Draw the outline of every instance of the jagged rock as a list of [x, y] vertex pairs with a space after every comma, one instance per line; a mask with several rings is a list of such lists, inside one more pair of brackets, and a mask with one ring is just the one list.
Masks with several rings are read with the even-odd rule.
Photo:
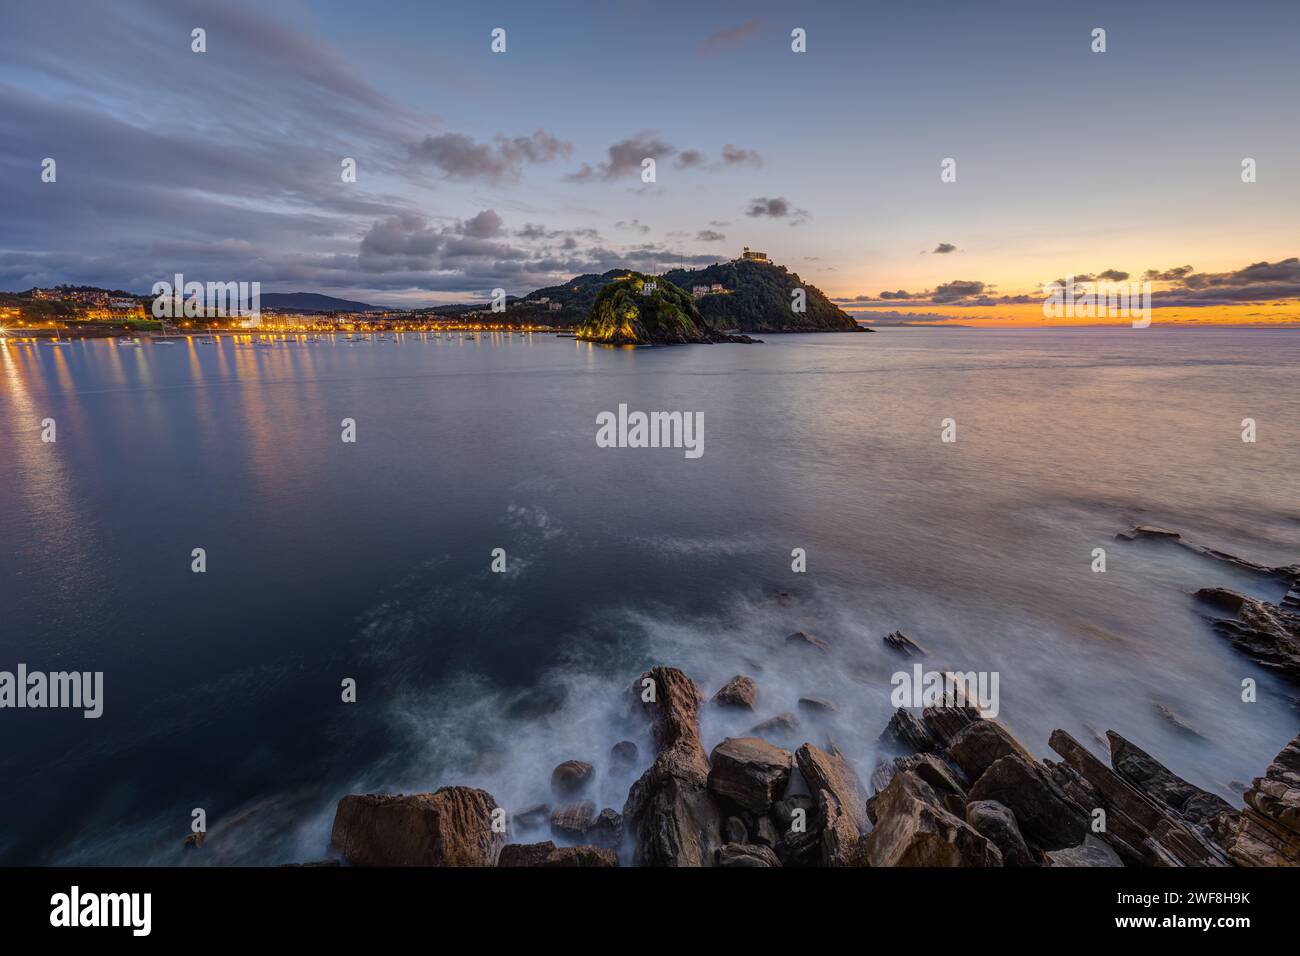
[[550, 841], [531, 844], [509, 844], [502, 849], [497, 863], [497, 867], [617, 867], [618, 861], [612, 850], [603, 847], [593, 846], [558, 847]]
[[883, 640], [886, 645], [905, 656], [912, 657], [923, 656], [928, 652], [911, 638], [899, 629], [885, 636]]
[[787, 645], [795, 646], [818, 650], [824, 653], [830, 653], [830, 646], [826, 641], [802, 631], [797, 631], [786, 638]]
[[742, 675], [737, 675], [725, 684], [713, 697], [713, 701], [717, 706], [731, 707], [752, 710], [756, 707], [759, 694], [759, 687], [752, 678]]
[[800, 697], [797, 703], [800, 708], [811, 713], [818, 713], [823, 714], [837, 712], [838, 708], [834, 703], [826, 699], [818, 698]]
[[922, 712], [922, 719], [927, 729], [940, 749], [947, 748], [958, 732], [971, 723], [983, 719], [974, 706], [926, 706]]
[[1112, 767], [1118, 775], [1156, 801], [1194, 823], [1209, 824], [1221, 813], [1235, 810], [1226, 800], [1194, 786], [1171, 772], [1143, 750], [1113, 731], [1108, 731], [1106, 735], [1109, 743]]
[[823, 866], [852, 866], [860, 855], [859, 846], [861, 834], [854, 821], [835, 797], [824, 789], [819, 789], [816, 794], [820, 836], [820, 861]]
[[763, 721], [751, 728], [749, 734], [760, 737], [773, 736], [782, 736], [793, 732], [798, 729], [798, 721], [793, 714], [786, 712]]
[[1046, 850], [1062, 849], [1080, 844], [1087, 831], [1086, 812], [1076, 805], [1056, 786], [1042, 766], [1013, 753], [998, 759], [982, 774], [969, 791], [968, 798], [972, 801], [993, 800], [1006, 806], [1012, 811], [1026, 840]]
[[552, 814], [552, 807], [548, 804], [542, 803], [532, 805], [516, 812], [511, 819], [512, 824], [517, 831], [524, 832], [539, 829], [548, 823]]
[[551, 817], [551, 830], [555, 835], [565, 839], [578, 840], [584, 839], [595, 824], [597, 814], [595, 803], [589, 799], [556, 808]]
[[1128, 531], [1121, 531], [1116, 534], [1116, 538], [1128, 541], [1135, 540], [1140, 537], [1162, 537], [1177, 540], [1181, 537], [1179, 533], [1158, 527], [1145, 525], [1139, 525]]
[[198, 832], [192, 832], [186, 836], [183, 842], [183, 849], [188, 850], [193, 850], [202, 849], [204, 845], [206, 836], [206, 831], [200, 831]]
[[464, 787], [444, 787], [433, 793], [406, 795], [347, 795], [340, 800], [333, 824], [331, 842], [353, 866], [493, 866], [506, 835], [493, 832], [491, 816], [497, 805], [495, 799], [486, 791]]
[[985, 867], [1002, 865], [1001, 854], [997, 847], [965, 822], [940, 807], [938, 797], [927, 784], [907, 770], [895, 774], [886, 788], [878, 796], [876, 807], [877, 825], [860, 843], [857, 861], [871, 866], [962, 866]]
[[1220, 619], [1213, 622], [1214, 629], [1231, 640], [1232, 645], [1262, 666], [1279, 672], [1294, 681], [1300, 681], [1300, 613], [1222, 588], [1204, 588], [1196, 592], [1197, 598], [1215, 607], [1235, 615], [1237, 619]]
[[754, 844], [733, 843], [724, 844], [717, 852], [716, 865], [720, 867], [781, 867], [780, 861], [770, 847]]
[[1261, 778], [1256, 778], [1244, 796], [1246, 807], [1238, 816], [1224, 822], [1227, 849], [1234, 861], [1243, 866], [1300, 866], [1300, 736], [1296, 736], [1280, 751]]
[[960, 767], [970, 780], [977, 780], [996, 760], [1014, 753], [1031, 765], [1035, 760], [1028, 750], [1001, 724], [995, 720], [984, 719], [971, 722], [963, 727], [953, 736], [946, 749], [947, 756]]
[[727, 818], [723, 827], [723, 836], [727, 843], [744, 844], [748, 839], [748, 830], [744, 822], [738, 817], [733, 816]]
[[872, 825], [866, 811], [866, 798], [855, 770], [845, 757], [831, 744], [825, 751], [805, 742], [795, 753], [795, 759], [801, 773], [813, 794], [822, 789], [827, 791], [860, 834], [868, 832]]
[[930, 754], [921, 754], [897, 758], [894, 763], [895, 770], [909, 770], [932, 787], [942, 797], [949, 795], [957, 796], [963, 804], [969, 783], [962, 771], [949, 765], [936, 755]]
[[564, 797], [571, 797], [582, 791], [592, 779], [594, 768], [590, 763], [578, 760], [567, 760], [557, 766], [553, 771], [551, 778], [551, 786], [554, 793]]
[[784, 791], [789, 781], [792, 768], [791, 753], [756, 737], [728, 738], [716, 747], [711, 756], [707, 781], [709, 791], [755, 814], [765, 814]]
[[629, 769], [635, 766], [639, 753], [637, 745], [633, 741], [625, 740], [614, 744], [610, 751], [611, 766], [616, 770], [621, 771]]
[[[698, 712], [702, 697], [693, 682], [677, 668], [657, 667], [643, 675], [632, 688], [633, 700], [651, 719], [652, 733], [658, 752], [653, 764], [631, 787], [623, 812], [624, 823], [636, 840], [635, 862], [639, 865], [666, 866], [699, 866], [712, 864], [715, 850], [720, 846], [721, 817], [707, 791], [708, 763], [698, 732]], [[643, 700], [647, 679], [655, 691], [655, 701]]]
[[940, 749], [939, 743], [921, 719], [907, 709], [900, 707], [895, 711], [882, 734], [882, 739], [916, 753], [934, 752]]
[[999, 802], [988, 800], [968, 802], [965, 816], [966, 822], [998, 848], [1002, 855], [1004, 865], [1010, 867], [1032, 867], [1041, 865], [1037, 855], [1030, 850], [1021, 833], [1014, 815], [1011, 810]]
[[1144, 866], [1224, 866], [1228, 861], [1224, 851], [1175, 815], [1167, 811], [1094, 756], [1065, 731], [1057, 729], [1050, 735], [1049, 745], [1095, 792], [1098, 803], [1086, 809], [1089, 814], [1099, 808], [1106, 812], [1106, 831], [1099, 835], [1123, 855], [1125, 850], [1115, 842], [1115, 837], [1140, 855]]
[[779, 837], [775, 827], [770, 817], [765, 816], [758, 819], [755, 829], [755, 842], [774, 848], [778, 845]]
[[[774, 805], [773, 812], [778, 833], [775, 850], [783, 865], [787, 867], [809, 866], [819, 862], [819, 852], [822, 821], [815, 798], [805, 793], [785, 798]], [[798, 820], [802, 820], [803, 830], [795, 829]]]
[[1203, 739], [1204, 735], [1192, 725], [1190, 721], [1165, 704], [1158, 702], [1153, 702], [1154, 709], [1159, 716], [1180, 732], [1188, 736]]
[[622, 815], [611, 808], [604, 808], [596, 817], [587, 833], [588, 838], [597, 846], [617, 849], [622, 844], [625, 833]]
[[1046, 854], [1050, 860], [1052, 866], [1083, 867], [1123, 867], [1124, 863], [1112, 848], [1104, 841], [1089, 833], [1085, 837], [1083, 843], [1077, 846], [1054, 851], [1050, 851]]

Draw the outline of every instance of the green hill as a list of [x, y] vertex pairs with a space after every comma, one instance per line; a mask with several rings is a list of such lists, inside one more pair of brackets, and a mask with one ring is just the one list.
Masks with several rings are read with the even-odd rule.
[[[700, 269], [668, 271], [663, 277], [690, 293], [695, 286], [721, 285], [725, 291], [701, 295], [695, 302], [704, 320], [715, 330], [737, 330], [743, 333], [833, 331], [859, 331], [860, 327], [853, 318], [831, 302], [822, 292], [782, 266], [761, 262], [734, 260]], [[797, 288], [804, 288], [806, 312], [800, 313], [792, 309], [792, 292]]]
[[579, 338], [610, 344], [670, 344], [721, 341], [725, 339], [704, 322], [690, 295], [662, 278], [631, 272], [612, 279], [596, 295], [587, 318], [576, 330]]

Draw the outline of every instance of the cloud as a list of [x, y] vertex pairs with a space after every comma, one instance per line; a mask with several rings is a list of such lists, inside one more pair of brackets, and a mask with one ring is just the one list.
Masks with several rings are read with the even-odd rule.
[[725, 166], [751, 166], [760, 169], [763, 165], [762, 157], [755, 150], [738, 147], [732, 144], [725, 144], [722, 150], [722, 160]]
[[615, 222], [615, 228], [643, 233], [650, 233], [651, 227], [642, 223], [637, 218], [629, 221], [621, 220]]
[[939, 285], [930, 295], [931, 301], [937, 304], [958, 302], [964, 299], [979, 295], [984, 292], [986, 286], [984, 282], [973, 280], [955, 280]]
[[1172, 288], [1153, 293], [1153, 301], [1161, 305], [1200, 306], [1300, 298], [1300, 258], [1292, 257], [1275, 262], [1261, 261], [1236, 270], [1220, 273], [1200, 273], [1185, 271], [1188, 267], [1172, 270], [1164, 275], [1179, 273]]
[[701, 41], [697, 49], [699, 54], [707, 55], [716, 53], [742, 45], [759, 35], [765, 27], [765, 21], [762, 16], [758, 16], [738, 26], [721, 28], [711, 33]]
[[487, 209], [461, 224], [460, 229], [461, 234], [467, 236], [475, 238], [490, 238], [501, 234], [503, 230], [503, 219], [493, 210]]
[[1194, 271], [1191, 264], [1162, 271], [1158, 270], [1147, 270], [1143, 277], [1148, 281], [1179, 281], [1183, 279]]
[[811, 217], [806, 210], [795, 208], [785, 197], [758, 197], [750, 200], [745, 213], [748, 217], [757, 218], [765, 217], [781, 219], [789, 218], [791, 226], [801, 224]]
[[594, 167], [584, 162], [578, 171], [568, 174], [567, 179], [574, 182], [586, 182], [598, 179], [608, 181], [635, 172], [639, 175], [644, 158], [653, 158], [657, 161], [674, 155], [677, 151], [672, 145], [664, 141], [651, 131], [642, 132], [613, 144], [607, 150], [608, 158]]
[[954, 252], [957, 247], [953, 244], [945, 242], [940, 242], [933, 251], [934, 254], [946, 254]]
[[725, 240], [726, 236], [719, 232], [709, 229], [705, 229], [698, 232], [695, 237], [697, 241], [710, 242]]
[[493, 143], [481, 143], [464, 134], [452, 132], [426, 136], [421, 140], [408, 146], [409, 155], [413, 161], [434, 166], [451, 179], [469, 179], [480, 178], [492, 181], [518, 179], [524, 165], [545, 163], [572, 154], [572, 145], [538, 128], [531, 136], [506, 137], [498, 134]]
[[704, 165], [706, 161], [705, 155], [700, 151], [691, 149], [682, 151], [678, 157], [675, 165], [680, 169], [685, 169]]

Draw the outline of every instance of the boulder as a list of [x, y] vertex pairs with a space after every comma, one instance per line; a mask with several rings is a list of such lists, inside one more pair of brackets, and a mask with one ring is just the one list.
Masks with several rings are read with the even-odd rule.
[[713, 703], [719, 706], [753, 710], [756, 706], [759, 694], [758, 686], [752, 678], [742, 675], [737, 675], [720, 688], [713, 698]]
[[762, 737], [769, 736], [780, 736], [792, 733], [799, 728], [798, 721], [793, 714], [786, 712], [763, 721], [751, 728], [749, 734]]
[[1046, 850], [1062, 849], [1080, 844], [1087, 831], [1087, 818], [1084, 810], [1072, 802], [1051, 779], [1042, 766], [1013, 753], [998, 759], [982, 774], [969, 791], [968, 796], [971, 801], [991, 800], [1002, 804], [1012, 811], [1026, 840]]
[[859, 847], [861, 835], [855, 823], [837, 799], [823, 788], [816, 793], [817, 809], [820, 834], [820, 863], [824, 866], [853, 866], [860, 855]]
[[553, 792], [562, 797], [571, 797], [581, 792], [591, 781], [594, 771], [592, 764], [578, 760], [567, 760], [555, 767], [551, 777], [551, 785]]
[[502, 849], [497, 863], [497, 867], [616, 867], [619, 861], [611, 849], [594, 846], [557, 847], [552, 841], [530, 844], [509, 844]]
[[802, 631], [797, 631], [786, 638], [786, 645], [819, 651], [828, 654], [830, 653], [830, 646], [826, 641]]
[[868, 832], [872, 826], [866, 810], [866, 797], [855, 770], [845, 757], [831, 744], [825, 751], [806, 743], [795, 752], [795, 760], [809, 788], [814, 794], [821, 789], [827, 791], [860, 834]]
[[625, 832], [622, 815], [611, 808], [605, 808], [600, 811], [587, 832], [587, 837], [597, 846], [617, 849], [622, 844]]
[[493, 866], [506, 835], [493, 832], [491, 815], [498, 804], [487, 791], [463, 787], [444, 787], [433, 793], [406, 795], [347, 795], [340, 800], [333, 824], [331, 842], [353, 866]]
[[801, 697], [797, 702], [799, 709], [816, 714], [825, 714], [837, 712], [838, 708], [833, 702], [823, 698]]
[[1123, 862], [1113, 849], [1104, 841], [1090, 833], [1085, 836], [1083, 843], [1077, 846], [1054, 851], [1050, 851], [1046, 854], [1050, 861], [1050, 866], [1085, 867], [1123, 867]]
[[1225, 800], [1193, 785], [1174, 774], [1143, 750], [1113, 731], [1106, 731], [1110, 747], [1112, 767], [1117, 774], [1149, 797], [1194, 823], [1209, 824], [1222, 812], [1234, 812], [1234, 808]]
[[1278, 672], [1295, 682], [1300, 682], [1300, 615], [1288, 605], [1276, 605], [1221, 588], [1206, 588], [1197, 591], [1195, 597], [1219, 609], [1231, 613], [1235, 617], [1215, 620], [1213, 624], [1215, 631], [1231, 640], [1232, 645], [1262, 666]]
[[717, 850], [716, 865], [720, 867], [780, 867], [781, 863], [773, 850], [766, 846], [754, 844], [727, 843]]
[[886, 635], [883, 640], [886, 645], [897, 652], [908, 657], [918, 657], [923, 656], [928, 652], [911, 638], [899, 629]]
[[967, 823], [938, 806], [939, 799], [927, 784], [907, 770], [895, 774], [884, 791], [877, 795], [876, 807], [877, 825], [860, 843], [857, 862], [874, 867], [897, 866], [922, 867], [989, 867], [1002, 865], [1001, 854], [997, 847]]
[[959, 731], [971, 723], [983, 719], [976, 708], [967, 705], [955, 706], [926, 706], [922, 712], [922, 720], [939, 749], [946, 748], [951, 742]]
[[957, 731], [946, 748], [947, 755], [966, 775], [969, 780], [978, 780], [987, 769], [1000, 758], [1013, 754], [1020, 756], [1026, 763], [1034, 763], [1034, 757], [998, 720], [982, 719], [967, 724]]
[[1038, 856], [1029, 849], [1020, 831], [1014, 815], [1006, 806], [995, 801], [984, 800], [967, 803], [965, 821], [998, 848], [1002, 855], [1003, 864], [1008, 867], [1032, 867], [1041, 865]]
[[548, 804], [542, 803], [528, 806], [512, 815], [511, 822], [515, 830], [519, 832], [526, 832], [543, 828], [549, 821], [552, 814], [552, 807]]
[[595, 824], [597, 815], [595, 803], [589, 799], [564, 805], [555, 809], [551, 817], [551, 832], [562, 839], [583, 840]]
[[636, 764], [639, 753], [637, 745], [633, 741], [623, 740], [612, 746], [610, 754], [611, 767], [617, 771], [623, 771], [633, 768]]
[[[712, 864], [716, 850], [721, 844], [721, 817], [707, 790], [708, 761], [699, 737], [698, 717], [701, 695], [692, 681], [679, 669], [659, 666], [644, 674], [631, 688], [632, 700], [650, 718], [652, 735], [658, 751], [652, 766], [632, 785], [623, 812], [624, 823], [636, 841], [634, 861], [639, 865], [662, 866], [703, 866]], [[654, 688], [654, 700], [645, 700], [649, 688]]]
[[726, 819], [723, 828], [723, 836], [727, 843], [744, 844], [748, 839], [748, 829], [745, 824], [739, 817], [731, 816]]
[[[820, 862], [819, 852], [822, 820], [816, 798], [806, 794], [800, 794], [787, 797], [774, 805], [772, 816], [775, 823], [777, 842], [774, 848], [783, 865], [787, 867], [811, 866]], [[796, 829], [797, 823], [803, 829]]]
[[934, 752], [940, 749], [939, 743], [921, 719], [907, 709], [900, 707], [895, 711], [881, 736], [882, 740], [911, 752], [918, 753]]
[[709, 790], [719, 797], [755, 814], [767, 814], [775, 800], [782, 795], [789, 781], [792, 769], [791, 753], [756, 737], [728, 738], [715, 748], [711, 756], [707, 781]]

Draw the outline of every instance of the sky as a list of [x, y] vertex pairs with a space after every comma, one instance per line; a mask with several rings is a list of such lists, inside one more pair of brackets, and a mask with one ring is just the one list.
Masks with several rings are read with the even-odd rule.
[[[249, 5], [184, 0], [5, 0], [0, 18], [0, 290], [78, 283], [143, 292], [178, 272], [198, 281], [260, 281], [264, 292], [314, 291], [390, 306], [481, 300], [499, 286], [514, 295], [612, 267], [656, 271], [735, 258], [744, 245], [763, 251], [845, 306], [889, 319], [990, 324], [1042, 323], [1042, 285], [1069, 276], [1151, 278], [1161, 314], [1187, 322], [1300, 322], [1300, 3], [1290, 0], [1217, 3], [906, 0], [842, 3], [684, 3], [617, 0], [595, 3], [278, 2]], [[793, 29], [806, 30], [806, 53], [791, 51]], [[342, 182], [343, 159], [356, 160], [356, 182]], [[943, 160], [955, 159], [956, 181], [940, 181]], [[193, 29], [206, 31], [206, 53], [192, 51]], [[56, 181], [42, 182], [43, 159], [56, 160]], [[1094, 28], [1105, 29], [1106, 52], [1092, 52]], [[505, 30], [505, 53], [491, 50], [493, 29]], [[655, 182], [642, 182], [644, 158], [655, 159]], [[1255, 182], [1242, 182], [1243, 159], [1255, 160]]]

